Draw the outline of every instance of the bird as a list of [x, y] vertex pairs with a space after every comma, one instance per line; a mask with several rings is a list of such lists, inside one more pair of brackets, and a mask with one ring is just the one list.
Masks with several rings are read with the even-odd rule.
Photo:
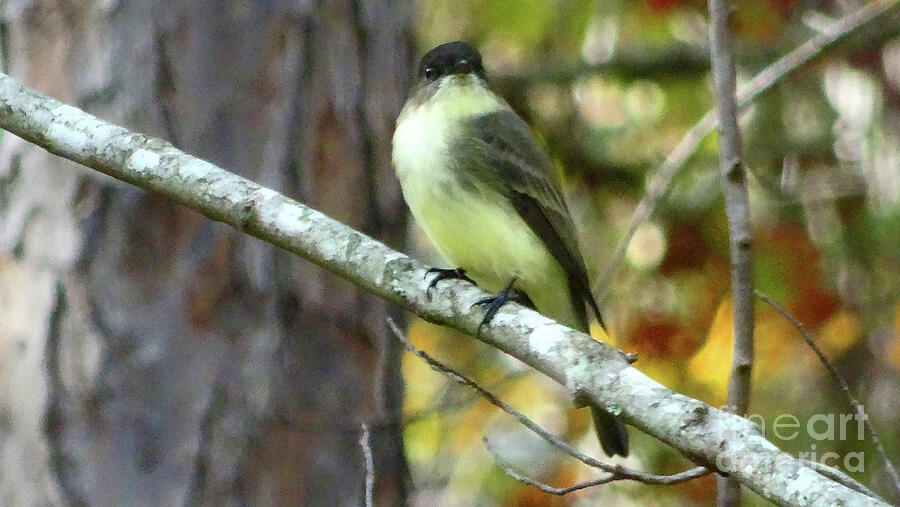
[[[439, 254], [453, 268], [432, 268], [429, 289], [442, 280], [452, 278], [468, 280], [496, 296], [477, 302], [487, 306], [482, 325], [487, 324], [505, 302], [514, 299], [571, 328], [590, 333], [586, 303], [602, 328], [606, 327], [593, 294], [571, 214], [564, 197], [558, 172], [524, 120], [491, 88], [479, 51], [464, 41], [443, 43], [425, 53], [418, 66], [416, 80], [399, 115], [392, 141], [392, 162], [406, 202], [414, 218]], [[622, 422], [598, 406], [589, 405], [602, 449], [609, 456], [629, 454], [628, 434]]]

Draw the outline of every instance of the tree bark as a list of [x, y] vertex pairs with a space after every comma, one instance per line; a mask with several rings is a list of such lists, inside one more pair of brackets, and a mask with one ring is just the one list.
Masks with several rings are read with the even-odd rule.
[[[196, 503], [361, 504], [365, 489], [365, 459], [359, 443], [362, 421], [370, 424], [374, 457], [376, 503], [390, 505], [403, 503], [406, 475], [398, 416], [402, 394], [398, 351], [385, 329], [386, 304], [334, 276], [162, 198], [81, 169], [6, 134], [0, 146], [0, 478], [0, 499], [9, 504], [147, 505]], [[32, 86], [109, 120], [171, 140], [175, 145], [317, 207], [367, 233], [399, 247], [405, 234], [405, 213], [390, 165], [390, 137], [410, 76], [411, 4], [384, 0], [340, 0], [319, 3], [191, 1], [47, 2], [27, 0], [2, 3], [3, 68]]]

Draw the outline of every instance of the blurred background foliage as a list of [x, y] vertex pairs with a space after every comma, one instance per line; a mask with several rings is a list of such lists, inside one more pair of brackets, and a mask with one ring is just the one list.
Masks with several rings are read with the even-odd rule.
[[[850, 381], [893, 457], [900, 457], [900, 382], [900, 16], [894, 11], [838, 43], [757, 100], [741, 118], [753, 210], [756, 287], [784, 305], [813, 332], [819, 345]], [[447, 40], [466, 39], [481, 49], [494, 85], [533, 128], [563, 172], [592, 278], [599, 279], [646, 189], [646, 182], [691, 126], [714, 105], [707, 60], [706, 2], [695, 0], [609, 1], [585, 0], [419, 0], [416, 11], [420, 53]], [[595, 287], [617, 346], [640, 355], [637, 368], [673, 389], [720, 407], [724, 402], [732, 349], [727, 228], [717, 175], [716, 142], [712, 134], [683, 168], [652, 218], [639, 229], [608, 287]], [[558, 487], [595, 477], [596, 473], [550, 449], [504, 413], [407, 355], [403, 365], [407, 384], [405, 433], [417, 505], [537, 504], [686, 505], [714, 503], [715, 480], [709, 477], [671, 488], [622, 483], [556, 498], [507, 478], [484, 447], [483, 437], [521, 471]], [[846, 440], [819, 441], [805, 429], [812, 415], [850, 413], [837, 388], [785, 318], [760, 301], [757, 307], [757, 358], [752, 409], [770, 437], [773, 420], [782, 413], [796, 416], [801, 425], [798, 437], [773, 441], [791, 454], [834, 451], [843, 459], [851, 452], [864, 452], [864, 471], [850, 474], [895, 501], [881, 462], [868, 441], [856, 440], [856, 422], [850, 423]], [[547, 428], [599, 456], [586, 411], [574, 409], [565, 390], [507, 356], [446, 329], [418, 321], [409, 324], [412, 341], [475, 378]], [[812, 35], [817, 28], [864, 3], [854, 0], [762, 0], [737, 3], [734, 47], [740, 84]], [[672, 450], [632, 428], [632, 453], [626, 465], [658, 472], [675, 472], [691, 465]], [[443, 265], [413, 225], [414, 253], [436, 265]], [[764, 502], [747, 492], [751, 505]]]

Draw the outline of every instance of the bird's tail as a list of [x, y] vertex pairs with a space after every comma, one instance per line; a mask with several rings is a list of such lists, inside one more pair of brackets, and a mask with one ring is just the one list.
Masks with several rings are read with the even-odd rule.
[[[629, 442], [628, 433], [623, 423], [614, 416], [594, 405], [590, 405], [593, 422], [598, 439], [605, 454], [611, 457], [618, 455], [625, 457], [629, 454]], [[608, 344], [612, 344], [598, 306], [591, 293], [589, 291], [586, 298], [595, 316], [602, 331], [601, 339]]]
[[616, 455], [627, 456], [629, 452], [629, 440], [627, 431], [624, 425], [614, 416], [594, 405], [589, 405], [598, 439], [605, 454], [611, 457]]
[[[629, 451], [629, 440], [627, 431], [623, 423], [612, 415], [596, 405], [589, 404], [597, 436], [603, 450], [608, 456], [612, 457], [616, 455], [627, 456]], [[586, 282], [579, 284], [577, 279], [570, 281], [570, 288], [574, 280], [576, 289], [572, 293], [573, 302], [581, 320], [580, 326], [585, 333], [591, 334], [583, 301], [587, 301], [600, 327], [600, 339], [608, 344], [612, 344], [599, 308]]]

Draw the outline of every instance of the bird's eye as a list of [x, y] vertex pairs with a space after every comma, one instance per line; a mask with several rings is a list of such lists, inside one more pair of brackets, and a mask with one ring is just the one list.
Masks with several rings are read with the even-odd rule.
[[432, 67], [429, 67], [425, 69], [424, 74], [427, 80], [432, 81], [433, 81], [439, 77], [440, 73], [436, 68]]

